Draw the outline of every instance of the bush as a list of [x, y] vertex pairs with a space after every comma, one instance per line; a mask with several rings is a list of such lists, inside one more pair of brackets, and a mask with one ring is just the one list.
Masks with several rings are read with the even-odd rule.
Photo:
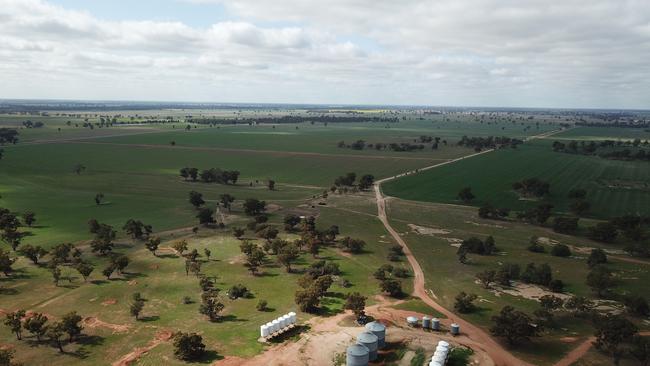
[[234, 300], [238, 298], [246, 298], [251, 297], [252, 294], [250, 292], [244, 285], [240, 284], [231, 287], [228, 292], [228, 295], [230, 299]]
[[530, 251], [536, 253], [544, 253], [545, 251], [545, 250], [544, 246], [536, 242], [531, 242], [529, 246], [526, 248]]
[[182, 300], [182, 303], [185, 304], [189, 304], [193, 303], [193, 302], [189, 296], [184, 296]]
[[555, 217], [553, 224], [553, 231], [560, 233], [571, 233], [576, 231], [578, 227], [578, 223], [579, 219], [577, 218], [563, 217]]
[[256, 306], [256, 309], [259, 311], [267, 311], [268, 309], [268, 304], [266, 300], [259, 300]]
[[407, 269], [403, 268], [395, 268], [392, 273], [395, 277], [402, 278], [407, 278], [410, 274], [410, 273]]
[[551, 255], [559, 257], [567, 257], [571, 256], [571, 252], [569, 247], [567, 245], [563, 244], [555, 244], [551, 250]]

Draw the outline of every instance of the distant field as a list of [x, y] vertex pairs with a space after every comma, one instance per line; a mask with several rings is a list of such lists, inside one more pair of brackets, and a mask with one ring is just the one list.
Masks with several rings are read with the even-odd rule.
[[620, 139], [628, 139], [632, 140], [638, 138], [642, 140], [650, 139], [650, 129], [646, 128], [624, 128], [602, 127], [578, 127], [558, 134], [552, 137], [553, 139], [594, 140], [598, 140], [611, 139], [615, 140]]
[[[105, 138], [97, 141], [125, 144], [154, 144], [169, 145], [173, 140], [177, 145], [283, 151], [298, 151], [322, 153], [384, 155], [411, 157], [451, 158], [465, 154], [471, 150], [454, 146], [454, 142], [464, 135], [475, 136], [500, 135], [518, 137], [523, 137], [551, 130], [551, 126], [541, 124], [540, 129], [532, 128], [524, 132], [524, 126], [504, 124], [498, 126], [467, 121], [461, 122], [427, 121], [404, 121], [394, 124], [373, 123], [355, 124], [351, 123], [331, 124], [325, 127], [321, 124], [313, 125], [306, 123], [297, 125], [223, 126], [191, 131], [177, 130], [163, 133]], [[438, 137], [450, 141], [448, 146], [440, 144], [438, 150], [432, 151], [428, 144], [426, 150], [415, 152], [394, 152], [387, 150], [377, 151], [373, 149], [355, 150], [337, 147], [338, 142], [343, 141], [349, 144], [357, 140], [363, 140], [369, 143], [413, 142], [422, 135]]]
[[[29, 210], [37, 213], [38, 224], [34, 231], [38, 236], [25, 238], [26, 243], [35, 242], [52, 244], [63, 241], [72, 241], [87, 238], [86, 220], [93, 218], [121, 227], [128, 218], [136, 218], [152, 224], [157, 231], [195, 224], [197, 215], [187, 201], [188, 191], [195, 190], [204, 193], [206, 200], [217, 200], [220, 193], [230, 193], [240, 200], [252, 197], [280, 203], [287, 200], [303, 199], [328, 189], [337, 175], [354, 172], [382, 177], [428, 164], [427, 160], [418, 160], [332, 157], [328, 156], [298, 156], [280, 153], [231, 152], [201, 151], [166, 148], [151, 148], [79, 143], [20, 145], [5, 148], [5, 157], [0, 163], [0, 206], [21, 212]], [[242, 172], [237, 186], [185, 182], [178, 175], [178, 170], [186, 165], [204, 169], [215, 167]], [[93, 201], [95, 193], [105, 193], [107, 204], [97, 207]], [[79, 176], [71, 171], [76, 163], [84, 164], [88, 169]], [[269, 177], [277, 182], [277, 190], [272, 192], [263, 185]]]
[[477, 198], [471, 204], [478, 205], [488, 202], [501, 207], [508, 207], [512, 209], [522, 209], [538, 204], [534, 201], [521, 200], [511, 187], [512, 183], [527, 178], [535, 177], [550, 182], [551, 194], [547, 199], [560, 211], [567, 211], [569, 202], [566, 196], [572, 188], [583, 188], [587, 190], [587, 199], [593, 204], [590, 214], [596, 217], [607, 217], [631, 213], [650, 214], [650, 165], [646, 162], [631, 162], [607, 160], [596, 157], [564, 154], [553, 152], [549, 144], [554, 136], [546, 140], [530, 142], [516, 150], [505, 150], [493, 152], [386, 183], [383, 187], [386, 194], [405, 199], [460, 204], [456, 197], [459, 189], [470, 186]]

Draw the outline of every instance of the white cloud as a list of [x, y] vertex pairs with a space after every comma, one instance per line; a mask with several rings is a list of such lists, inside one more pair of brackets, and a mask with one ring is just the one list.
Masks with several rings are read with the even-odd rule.
[[196, 3], [219, 3], [227, 9], [231, 19], [203, 28], [172, 21], [107, 21], [98, 14], [69, 10], [42, 0], [3, 0], [0, 9], [0, 97], [22, 97], [293, 102], [438, 104], [588, 107], [650, 107], [650, 3], [646, 0], [479, 0], [332, 0], [325, 2], [298, 0], [184, 0]]

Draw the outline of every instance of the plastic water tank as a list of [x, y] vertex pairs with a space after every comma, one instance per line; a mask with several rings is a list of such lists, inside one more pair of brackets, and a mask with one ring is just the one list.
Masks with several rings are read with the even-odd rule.
[[384, 347], [385, 343], [386, 327], [382, 324], [378, 322], [373, 321], [373, 322], [368, 323], [365, 325], [365, 329], [369, 332], [373, 333], [378, 339], [378, 348], [380, 349]]
[[297, 314], [295, 312], [291, 312], [288, 314], [291, 320], [291, 324], [295, 324], [297, 321]]
[[447, 342], [443, 340], [442, 340], [438, 342], [438, 345], [441, 346], [449, 348], [450, 346], [451, 345]]
[[448, 352], [449, 350], [449, 348], [439, 344], [436, 348], [436, 352], [440, 351], [441, 352]]
[[433, 362], [437, 362], [443, 364], [445, 363], [447, 357], [445, 356], [447, 355], [435, 354], [434, 355], [432, 359]]
[[272, 324], [272, 332], [274, 333], [278, 332], [281, 328], [281, 327], [280, 323], [278, 319], [276, 319], [271, 322]]
[[431, 361], [429, 364], [429, 366], [443, 366], [443, 364], [439, 362], [435, 361]]
[[422, 328], [427, 329], [429, 329], [431, 325], [431, 318], [427, 317], [429, 316], [424, 316], [422, 319]]
[[369, 361], [369, 352], [368, 348], [362, 345], [356, 344], [348, 347], [346, 353], [346, 366], [367, 366]]
[[460, 326], [456, 323], [452, 323], [451, 326], [451, 334], [454, 335], [459, 335], [460, 333]]
[[369, 361], [373, 361], [377, 359], [378, 342], [378, 337], [370, 332], [362, 332], [357, 337], [357, 343], [362, 345], [369, 349]]
[[260, 327], [260, 334], [262, 338], [264, 338], [268, 336], [269, 334], [268, 326], [266, 324], [261, 326]]
[[284, 315], [279, 318], [278, 319], [280, 323], [281, 329], [282, 329], [286, 328], [289, 324], [289, 321], [288, 316]]
[[431, 320], [431, 329], [436, 331], [440, 330], [440, 320], [438, 318], [434, 318], [432, 319]]

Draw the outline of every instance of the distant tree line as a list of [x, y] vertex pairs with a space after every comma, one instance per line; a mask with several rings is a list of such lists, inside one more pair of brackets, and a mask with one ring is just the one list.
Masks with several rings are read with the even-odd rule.
[[16, 129], [4, 128], [0, 128], [0, 144], [4, 144], [8, 143], [15, 144], [18, 142], [18, 137], [19, 133]]
[[[644, 161], [650, 161], [650, 152], [640, 148], [640, 146], [646, 146], [650, 145], [650, 141], [647, 140], [643, 141], [637, 138], [631, 141], [616, 141], [612, 140], [594, 141], [571, 141], [567, 143], [556, 141], [552, 144], [553, 151], [572, 154], [591, 155], [595, 155], [605, 159], [633, 161], [637, 160]], [[620, 150], [615, 150], [619, 147], [630, 147]], [[601, 150], [606, 149], [605, 152]]]
[[278, 117], [260, 117], [238, 118], [231, 119], [217, 118], [212, 118], [188, 119], [187, 122], [203, 125], [232, 124], [295, 124], [307, 122], [328, 124], [329, 123], [356, 123], [363, 122], [395, 123], [399, 122], [399, 118], [379, 117], [357, 116], [292, 116], [287, 115]]
[[180, 169], [179, 174], [182, 177], [186, 180], [196, 181], [199, 180], [204, 183], [235, 184], [239, 178], [240, 172], [235, 170], [222, 170], [218, 168], [213, 168], [199, 171], [199, 169], [191, 167], [185, 167]]
[[[413, 142], [398, 142], [388, 143], [382, 142], [370, 143], [364, 140], [357, 140], [349, 144], [344, 141], [339, 141], [336, 145], [340, 148], [346, 148], [354, 150], [374, 149], [378, 151], [385, 150], [389, 150], [399, 152], [409, 152], [421, 150], [424, 150], [426, 147], [425, 143], [431, 143], [431, 150], [437, 150], [441, 141], [441, 137], [435, 137], [422, 135], [418, 139], [414, 139]], [[442, 140], [443, 145], [447, 145], [447, 140]]]
[[485, 149], [492, 149], [508, 147], [515, 148], [519, 145], [524, 143], [522, 140], [508, 137], [496, 137], [492, 136], [484, 137], [473, 137], [463, 136], [457, 143], [458, 146], [463, 146], [467, 147], [474, 148], [475, 151], [479, 152]]

